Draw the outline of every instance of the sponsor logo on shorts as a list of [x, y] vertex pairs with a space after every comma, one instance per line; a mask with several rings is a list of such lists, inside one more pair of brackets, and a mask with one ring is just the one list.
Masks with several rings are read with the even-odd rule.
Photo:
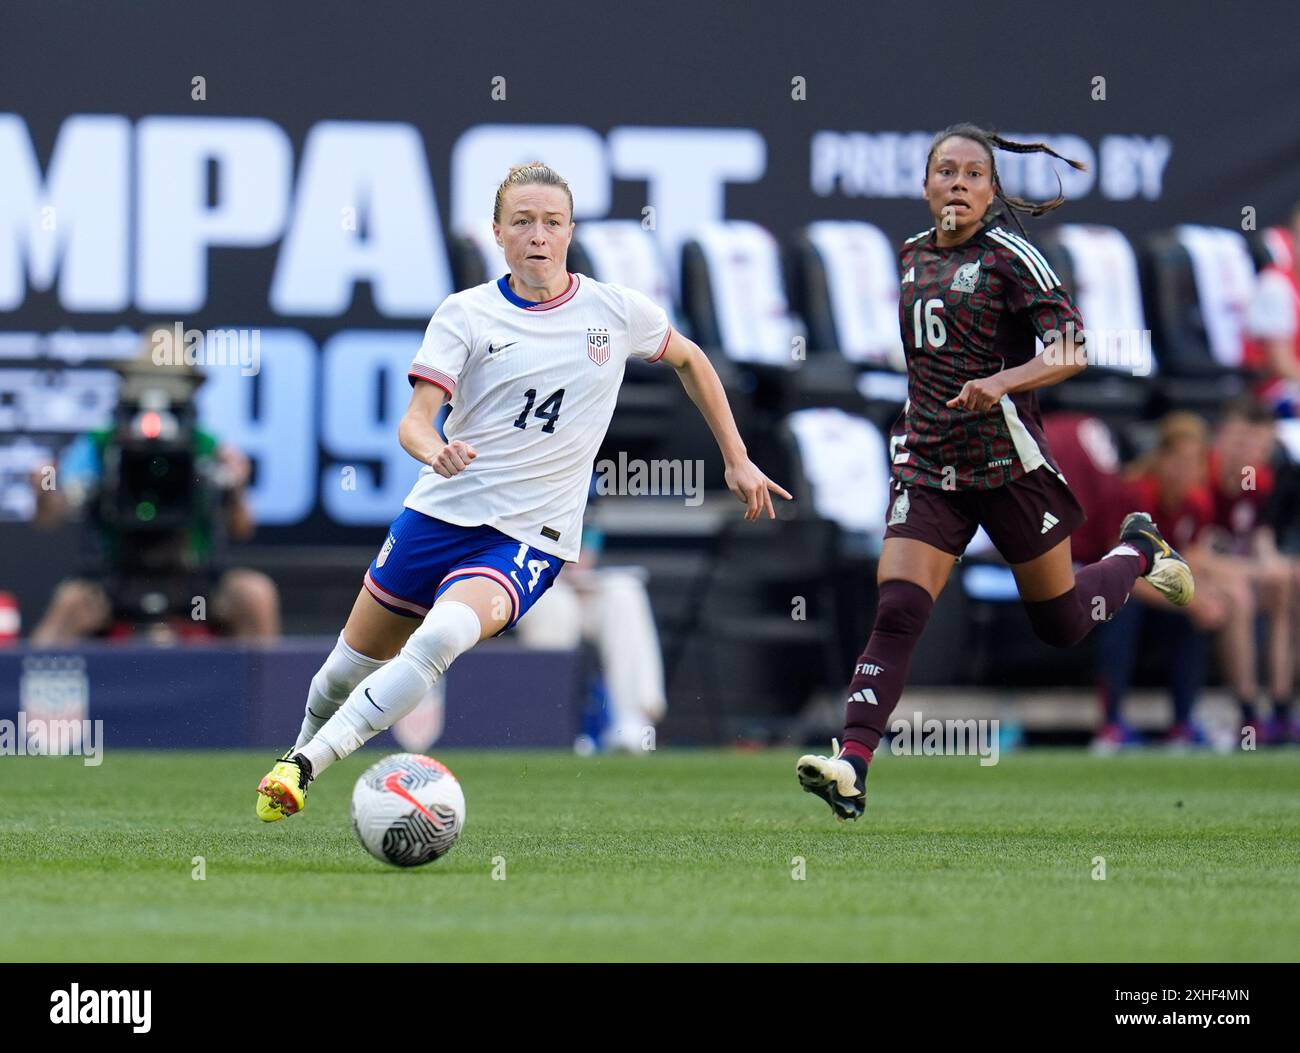
[[1043, 518], [1040, 534], [1044, 534], [1048, 532], [1059, 523], [1059, 519], [1049, 512], [1045, 512]]
[[888, 523], [889, 526], [905, 523], [910, 506], [910, 499], [906, 490], [903, 490], [895, 500], [891, 512]]
[[390, 532], [376, 560], [376, 566], [382, 568], [395, 543], [395, 537]]

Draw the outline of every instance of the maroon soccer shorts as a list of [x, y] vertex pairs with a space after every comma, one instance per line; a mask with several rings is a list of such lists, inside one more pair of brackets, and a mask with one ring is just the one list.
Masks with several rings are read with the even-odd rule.
[[1009, 564], [1025, 563], [1047, 552], [1087, 521], [1083, 509], [1062, 479], [1044, 465], [1015, 481], [989, 490], [946, 490], [920, 485], [895, 492], [888, 509], [885, 537], [912, 538], [960, 557], [979, 526], [983, 526], [997, 550]]

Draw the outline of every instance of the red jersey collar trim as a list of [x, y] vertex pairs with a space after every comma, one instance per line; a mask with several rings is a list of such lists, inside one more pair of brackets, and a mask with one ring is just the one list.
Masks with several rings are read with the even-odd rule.
[[563, 305], [573, 299], [579, 289], [581, 276], [569, 271], [569, 283], [563, 292], [548, 300], [539, 302], [533, 302], [525, 300], [514, 293], [509, 284], [509, 274], [504, 275], [498, 282], [498, 287], [504, 297], [512, 303], [526, 310], [535, 312], [552, 310]]

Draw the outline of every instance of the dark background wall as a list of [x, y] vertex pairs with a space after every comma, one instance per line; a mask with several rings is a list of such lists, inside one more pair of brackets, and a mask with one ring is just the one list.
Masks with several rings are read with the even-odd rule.
[[[495, 185], [458, 187], [453, 149], [471, 129], [497, 125], [563, 125], [590, 128], [605, 147], [614, 128], [749, 129], [762, 141], [761, 178], [725, 186], [721, 215], [760, 221], [781, 238], [816, 218], [865, 218], [901, 239], [929, 222], [905, 165], [888, 162], [888, 146], [965, 118], [1087, 149], [1098, 169], [1059, 218], [1117, 225], [1133, 237], [1184, 221], [1238, 227], [1244, 206], [1256, 209], [1260, 226], [1280, 221], [1300, 194], [1300, 56], [1295, 47], [1300, 14], [1285, 5], [1241, 5], [1211, 10], [1180, 4], [1092, 4], [1076, 9], [1039, 5], [700, 4], [669, 1], [650, 6], [598, 3], [537, 4], [9, 4], [0, 15], [0, 114], [18, 115], [45, 172], [64, 122], [78, 114], [121, 115], [135, 130], [149, 116], [266, 118], [285, 133], [293, 151], [288, 208], [294, 208], [306, 135], [323, 121], [398, 122], [417, 130], [443, 235], [451, 234], [456, 195], [478, 195], [486, 219]], [[316, 353], [339, 331], [393, 329], [417, 339], [429, 312], [379, 310], [366, 283], [356, 285], [349, 310], [333, 317], [275, 311], [267, 294], [285, 246], [278, 236], [262, 247], [212, 248], [202, 305], [181, 313], [187, 326], [289, 327], [307, 333]], [[139, 326], [167, 312], [144, 309], [133, 294], [125, 309], [106, 313], [69, 310], [55, 284], [49, 289], [31, 288], [0, 320], [5, 331], [47, 333], [62, 328], [90, 332]], [[381, 516], [346, 522], [318, 500], [304, 517], [262, 530], [260, 541], [372, 542]], [[847, 175], [830, 179], [815, 157], [818, 134], [869, 136], [870, 158]], [[644, 179], [608, 178], [608, 217], [637, 218], [652, 194]], [[317, 469], [359, 458], [332, 450], [316, 416]], [[1169, 152], [1157, 173], [1142, 175], [1132, 148]], [[132, 151], [126, 176], [133, 202], [142, 188], [141, 153]], [[324, 361], [302, 397], [319, 404], [330, 364]], [[12, 229], [2, 229], [0, 253], [19, 252]], [[194, 76], [206, 77], [206, 101], [190, 98]], [[492, 100], [493, 77], [506, 77], [507, 99]], [[806, 100], [791, 99], [793, 77], [806, 78]], [[1018, 178], [1015, 158], [1003, 158], [1004, 179]], [[12, 192], [14, 173], [0, 171], [0, 193]], [[374, 409], [385, 428], [400, 406]], [[1095, 77], [1105, 77], [1105, 100], [1093, 99]], [[30, 418], [7, 431], [41, 430]], [[214, 175], [213, 205], [223, 191]]]

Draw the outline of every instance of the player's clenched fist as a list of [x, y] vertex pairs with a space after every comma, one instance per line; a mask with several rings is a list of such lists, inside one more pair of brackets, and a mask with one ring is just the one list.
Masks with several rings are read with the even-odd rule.
[[458, 439], [444, 445], [437, 453], [430, 457], [428, 462], [439, 475], [450, 478], [464, 470], [477, 455], [476, 451], [468, 444]]
[[957, 396], [945, 402], [948, 407], [979, 411], [986, 411], [997, 405], [1005, 391], [1005, 386], [994, 376], [966, 382]]

